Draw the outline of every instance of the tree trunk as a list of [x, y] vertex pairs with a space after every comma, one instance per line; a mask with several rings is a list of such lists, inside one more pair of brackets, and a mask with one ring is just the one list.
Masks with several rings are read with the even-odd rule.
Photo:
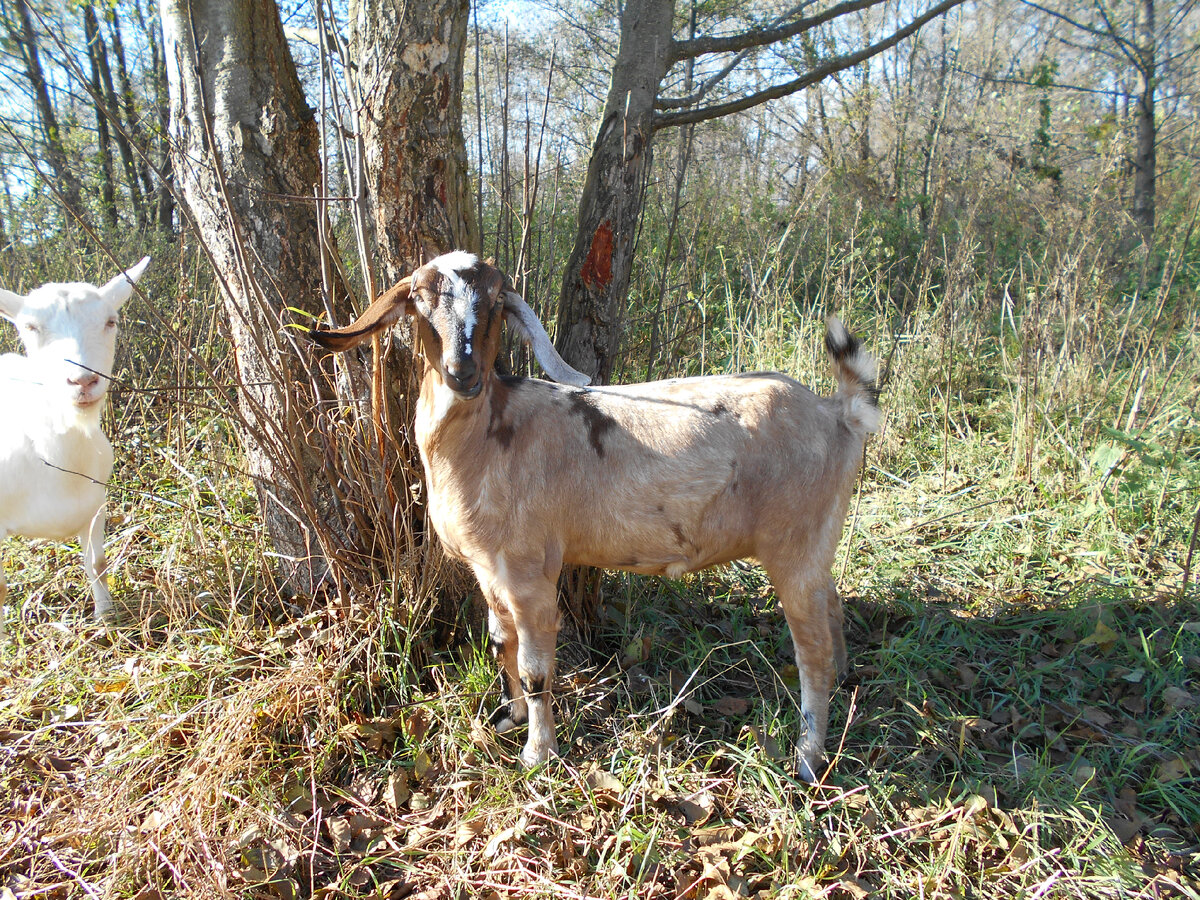
[[70, 211], [86, 222], [85, 212], [81, 204], [80, 184], [70, 168], [40, 62], [37, 39], [28, 5], [28, 0], [17, 0], [16, 7], [20, 23], [20, 32], [10, 31], [11, 36], [20, 49], [27, 76], [33, 90], [35, 104], [43, 129], [46, 153], [57, 187]]
[[[140, 193], [143, 198], [153, 197], [154, 187], [148, 162], [149, 154], [149, 141], [145, 139], [146, 132], [140, 124], [136, 109], [133, 89], [126, 60], [123, 43], [120, 20], [114, 7], [109, 7], [106, 11], [106, 19], [111, 32], [111, 45], [116, 62], [118, 79], [120, 86], [120, 103], [124, 118], [124, 123], [130, 139], [136, 142], [140, 152], [133, 164], [136, 173], [135, 177], [140, 178]], [[144, 211], [138, 222], [142, 224], [147, 217]]]
[[469, 14], [468, 0], [430, 0], [421, 4], [396, 3], [391, 0], [355, 0], [350, 7], [351, 53], [358, 63], [357, 75], [363, 104], [358, 118], [364, 145], [366, 181], [371, 201], [379, 263], [387, 285], [393, 284], [425, 261], [455, 248], [479, 252], [479, 235], [472, 204], [462, 123], [463, 64]]
[[594, 143], [580, 204], [576, 240], [565, 271], [558, 307], [557, 349], [567, 362], [599, 383], [608, 381], [624, 326], [624, 312], [652, 148], [654, 105], [660, 85], [669, 67], [672, 38], [673, 0], [628, 0], [621, 18], [621, 38], [602, 122]]
[[[135, 156], [126, 131], [122, 126], [122, 117], [114, 84], [106, 46], [100, 34], [92, 3], [87, 3], [84, 10], [85, 22], [95, 39], [89, 38], [89, 44], [94, 50], [94, 62], [103, 98], [104, 117], [118, 149], [139, 231], [144, 230], [145, 219], [140, 180], [137, 172]], [[125, 125], [132, 128], [132, 117]], [[97, 109], [99, 117], [100, 106], [98, 101]]]
[[335, 489], [337, 473], [325, 471], [333, 463], [315, 450], [314, 422], [320, 422], [321, 378], [303, 367], [309, 348], [290, 340], [281, 327], [292, 318], [285, 306], [322, 310], [321, 244], [310, 196], [318, 179], [318, 129], [301, 89], [274, 0], [159, 0], [172, 115], [170, 125], [180, 189], [221, 282], [239, 384], [238, 398], [247, 466], [257, 488], [262, 515], [287, 585], [310, 596], [326, 576], [334, 547], [350, 545], [342, 501]]
[[1155, 226], [1156, 176], [1156, 143], [1157, 139], [1155, 115], [1156, 63], [1155, 9], [1153, 0], [1137, 0], [1137, 15], [1138, 95], [1135, 109], [1136, 127], [1136, 143], [1134, 163], [1133, 217], [1148, 242], [1152, 238]]
[[83, 8], [84, 29], [91, 72], [90, 86], [96, 118], [98, 151], [101, 169], [101, 203], [103, 218], [110, 228], [115, 229], [118, 223], [115, 199], [114, 176], [110, 134], [102, 81], [100, 60], [105, 51], [99, 37], [97, 21], [92, 6], [86, 3]]
[[155, 218], [157, 230], [164, 236], [172, 236], [175, 204], [174, 190], [175, 182], [172, 156], [170, 146], [170, 113], [169, 90], [165, 59], [160, 45], [155, 37], [156, 29], [148, 28], [154, 86], [153, 94], [158, 123], [157, 157], [160, 177], [155, 196]]

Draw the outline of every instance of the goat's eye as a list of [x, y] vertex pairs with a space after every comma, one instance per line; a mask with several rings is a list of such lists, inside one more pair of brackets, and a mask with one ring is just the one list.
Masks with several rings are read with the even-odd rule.
[[29, 333], [34, 334], [38, 333], [39, 329], [37, 325], [33, 323], [25, 323], [23, 326], [24, 330]]
[[107, 320], [104, 327], [111, 329], [116, 327], [117, 323], [117, 319], [114, 317]]

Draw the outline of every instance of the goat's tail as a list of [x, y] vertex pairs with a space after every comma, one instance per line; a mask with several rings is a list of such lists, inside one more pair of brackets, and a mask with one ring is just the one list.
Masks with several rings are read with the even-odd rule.
[[877, 405], [878, 390], [876, 385], [877, 363], [874, 357], [862, 348], [861, 341], [850, 333], [838, 318], [830, 316], [826, 319], [827, 329], [825, 343], [834, 365], [834, 372], [840, 386], [833, 398], [841, 402], [844, 420], [850, 429], [863, 433], [877, 432], [880, 426], [881, 415]]

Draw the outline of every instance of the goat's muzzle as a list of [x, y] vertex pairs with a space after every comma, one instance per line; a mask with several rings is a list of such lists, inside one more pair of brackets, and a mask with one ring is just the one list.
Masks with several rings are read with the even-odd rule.
[[471, 399], [478, 395], [482, 388], [482, 380], [479, 376], [479, 369], [475, 362], [468, 357], [459, 361], [444, 363], [443, 372], [445, 383], [458, 396], [465, 399]]

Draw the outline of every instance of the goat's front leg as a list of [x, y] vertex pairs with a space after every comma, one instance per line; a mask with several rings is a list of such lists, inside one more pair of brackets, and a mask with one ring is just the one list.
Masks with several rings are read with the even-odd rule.
[[489, 604], [489, 628], [504, 683], [506, 699], [491, 720], [501, 732], [527, 719], [530, 733], [520, 759], [527, 766], [535, 766], [557, 753], [551, 696], [556, 639], [559, 625], [555, 584], [541, 558], [521, 563], [499, 554], [495, 560], [475, 561], [474, 568]]
[[521, 761], [528, 767], [536, 766], [558, 752], [552, 703], [552, 684], [554, 672], [556, 643], [559, 623], [555, 585], [553, 581], [540, 580], [528, 585], [512, 606], [518, 637], [517, 662], [519, 678], [528, 708], [529, 733], [526, 745], [521, 754]]
[[487, 595], [489, 609], [488, 622], [491, 648], [497, 663], [501, 680], [502, 700], [489, 719], [498, 733], [504, 733], [528, 720], [528, 710], [526, 700], [520, 685], [518, 670], [518, 643], [516, 626], [504, 600]]
[[[7, 585], [3, 571], [2, 560], [0, 560], [0, 636], [5, 635], [5, 624]], [[5, 532], [0, 531], [0, 545], [3, 545], [6, 536]]]
[[111, 612], [112, 600], [107, 581], [107, 562], [104, 551], [106, 508], [102, 505], [91, 520], [87, 530], [83, 532], [79, 536], [83, 550], [83, 564], [94, 600], [94, 618], [98, 621], [102, 620]]

